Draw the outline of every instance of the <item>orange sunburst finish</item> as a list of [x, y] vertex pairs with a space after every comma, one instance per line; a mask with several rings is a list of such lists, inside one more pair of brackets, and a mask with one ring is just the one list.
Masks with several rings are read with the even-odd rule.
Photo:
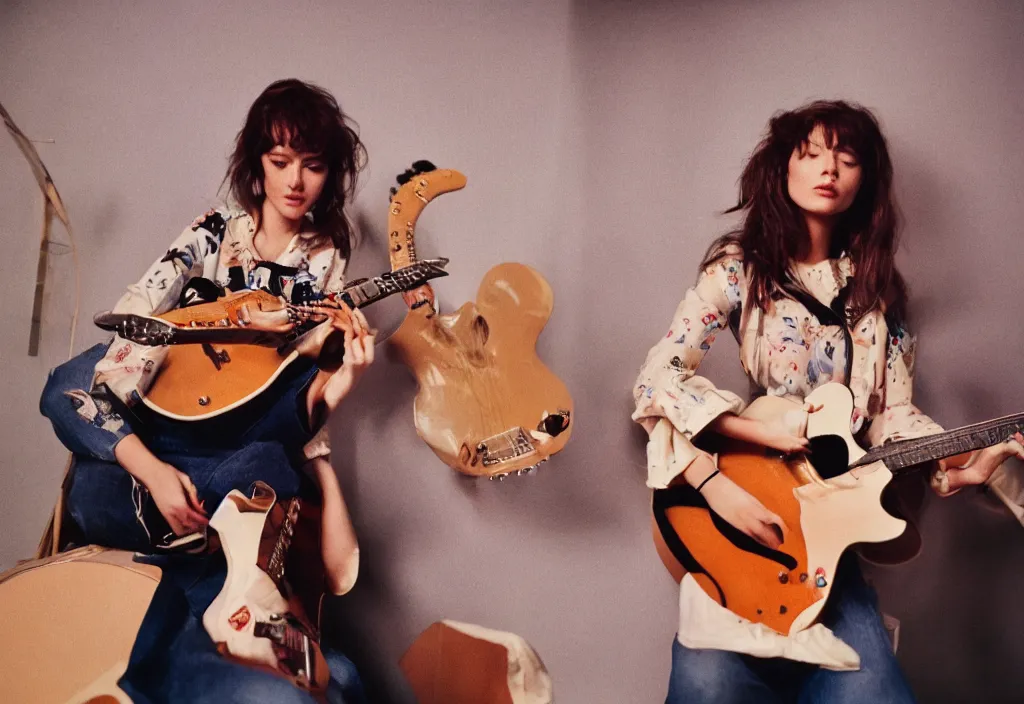
[[[254, 344], [209, 344], [210, 351], [229, 359], [218, 368], [204, 346], [199, 344], [169, 345], [167, 355], [144, 399], [147, 405], [170, 417], [188, 420], [201, 420], [245, 403], [266, 388], [300, 354], [290, 349], [280, 353], [277, 347]], [[268, 311], [280, 310], [284, 305], [280, 299], [263, 290], [237, 292], [211, 303], [176, 309], [156, 317], [183, 326], [195, 323], [202, 326], [211, 326], [225, 321], [237, 326], [239, 309], [246, 304], [252, 309]]]
[[678, 534], [685, 537], [686, 544], [696, 560], [706, 570], [706, 574], [693, 574], [696, 581], [708, 595], [722, 604], [716, 581], [724, 593], [725, 603], [731, 611], [753, 622], [761, 623], [781, 633], [788, 633], [795, 618], [807, 608], [824, 597], [823, 590], [814, 587], [814, 568], [808, 567], [806, 546], [801, 527], [799, 504], [792, 491], [802, 484], [801, 468], [778, 459], [768, 458], [755, 447], [739, 446], [735, 451], [719, 456], [720, 472], [760, 500], [767, 508], [780, 516], [788, 528], [784, 533], [784, 541], [779, 550], [793, 558], [798, 565], [793, 569], [759, 555], [738, 549], [713, 524], [709, 510], [695, 507], [677, 507], [666, 509], [667, 517]]

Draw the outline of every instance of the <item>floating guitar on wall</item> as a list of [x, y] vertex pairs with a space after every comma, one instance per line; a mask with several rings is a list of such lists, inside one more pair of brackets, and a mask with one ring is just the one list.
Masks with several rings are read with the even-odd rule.
[[[822, 408], [808, 415], [807, 433], [812, 453], [785, 458], [763, 447], [725, 439], [716, 447], [719, 470], [782, 518], [787, 527], [778, 550], [769, 548], [744, 534], [710, 511], [702, 496], [688, 485], [671, 486], [653, 492], [654, 538], [662, 561], [677, 580], [688, 570], [704, 592], [737, 615], [788, 636], [813, 625], [827, 601], [840, 556], [851, 544], [887, 542], [903, 534], [906, 522], [887, 513], [880, 503], [881, 493], [893, 478], [893, 472], [996, 444], [1024, 428], [1024, 413], [923, 437], [888, 443], [865, 453], [848, 431], [854, 408], [851, 391], [841, 383], [824, 384], [807, 396], [806, 401]], [[770, 422], [796, 407], [791, 401], [766, 395], [753, 401], [741, 416]]]
[[[416, 431], [443, 462], [463, 474], [500, 479], [513, 473], [527, 473], [564, 447], [571, 435], [573, 404], [565, 385], [536, 357], [536, 343], [553, 310], [553, 292], [539, 272], [519, 263], [503, 263], [488, 271], [479, 287], [476, 303], [468, 302], [452, 314], [440, 315], [435, 312], [433, 290], [428, 284], [405, 296], [411, 312], [389, 341], [417, 379], [419, 389], [413, 406]], [[416, 265], [414, 226], [424, 207], [436, 196], [463, 188], [467, 179], [456, 170], [438, 169], [429, 162], [419, 161], [397, 179], [400, 186], [392, 191], [388, 222], [390, 260], [393, 271]]]
[[[254, 330], [238, 325], [238, 314], [243, 304], [254, 310], [272, 311], [296, 307], [263, 290], [244, 290], [210, 302], [176, 309], [155, 317], [126, 314], [101, 313], [93, 320], [98, 326], [143, 345], [170, 345], [168, 352], [143, 400], [146, 405], [165, 416], [181, 420], [197, 421], [215, 416], [235, 408], [258, 396], [293, 362], [301, 356], [341, 358], [335, 344], [343, 342], [340, 333], [327, 338], [328, 328], [320, 327], [290, 340], [282, 336]], [[331, 292], [308, 303], [322, 309], [338, 307], [339, 300], [353, 308], [364, 307], [391, 295], [415, 289], [431, 279], [448, 275], [444, 270], [448, 259], [438, 258], [414, 263], [373, 278], [354, 281], [339, 292]]]

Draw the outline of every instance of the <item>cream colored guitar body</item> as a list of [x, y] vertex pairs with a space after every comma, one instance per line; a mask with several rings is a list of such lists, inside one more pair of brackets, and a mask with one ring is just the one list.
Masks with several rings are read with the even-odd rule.
[[[774, 552], [759, 546], [745, 536], [727, 536], [730, 527], [717, 523], [705, 505], [697, 505], [687, 498], [690, 488], [655, 491], [655, 538], [667, 567], [677, 578], [685, 572], [681, 565], [692, 559], [701, 570], [693, 570], [695, 580], [709, 596], [746, 619], [789, 635], [808, 627], [817, 619], [829, 596], [839, 559], [844, 551], [855, 543], [888, 541], [901, 535], [907, 523], [888, 514], [881, 506], [881, 493], [894, 475], [880, 460], [824, 480], [805, 456], [784, 460], [760, 447], [731, 442], [719, 452], [718, 465], [722, 473], [753, 495], [786, 522], [782, 545]], [[824, 407], [808, 416], [808, 438], [833, 436], [845, 444], [849, 464], [865, 455], [848, 430], [854, 406], [849, 390], [841, 384], [827, 384], [810, 393], [806, 401]], [[774, 422], [797, 407], [793, 403], [773, 396], [754, 400], [742, 416]]]
[[275, 491], [263, 482], [255, 482], [251, 498], [234, 489], [228, 494], [211, 517], [210, 526], [217, 531], [227, 561], [227, 577], [221, 591], [204, 613], [203, 625], [221, 653], [282, 677], [315, 696], [322, 695], [326, 689], [330, 674], [312, 628], [306, 623], [300, 604], [284, 598], [274, 580], [260, 565], [261, 539], [265, 531], [268, 517], [276, 501]]

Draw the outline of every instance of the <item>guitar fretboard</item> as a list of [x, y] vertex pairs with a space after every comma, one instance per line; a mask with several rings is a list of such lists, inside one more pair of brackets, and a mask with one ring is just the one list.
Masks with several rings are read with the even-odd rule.
[[361, 307], [396, 293], [410, 290], [432, 279], [447, 275], [444, 268], [450, 260], [443, 258], [421, 260], [403, 268], [352, 284], [337, 294], [327, 296], [328, 300], [341, 298], [351, 307]]
[[897, 441], [872, 449], [856, 462], [851, 463], [850, 467], [862, 466], [879, 460], [884, 462], [888, 468], [894, 471], [990, 446], [1004, 441], [1015, 433], [1024, 430], [1024, 412], [966, 426], [934, 435], [919, 438]]

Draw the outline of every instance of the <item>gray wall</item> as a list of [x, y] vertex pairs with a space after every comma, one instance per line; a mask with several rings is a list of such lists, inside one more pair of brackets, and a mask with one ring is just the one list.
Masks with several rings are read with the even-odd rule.
[[[365, 566], [356, 590], [333, 605], [333, 622], [383, 699], [402, 697], [393, 664], [420, 630], [442, 616], [518, 632], [543, 655], [562, 703], [658, 702], [665, 693], [677, 593], [649, 543], [642, 432], [628, 421], [630, 385], [648, 347], [660, 336], [708, 241], [730, 223], [716, 214], [733, 202], [739, 169], [772, 112], [818, 97], [846, 97], [877, 109], [891, 142], [906, 225], [902, 266], [913, 287], [919, 346], [918, 404], [949, 427], [1022, 409], [1020, 241], [1024, 41], [1024, 11], [1017, 2], [512, 2], [428, 4], [307, 2], [285, 11], [279, 3], [9, 3], [0, 10], [0, 98], [38, 145], [76, 224], [82, 264], [81, 314], [76, 350], [103, 338], [87, 321], [116, 297], [191, 219], [213, 202], [230, 143], [251, 100], [273, 79], [294, 74], [331, 88], [360, 124], [371, 158], [355, 207], [367, 241], [351, 271], [357, 276], [382, 270], [386, 193], [394, 174], [421, 157], [468, 174], [467, 190], [435, 201], [420, 220], [420, 253], [450, 255], [452, 276], [436, 287], [447, 310], [470, 298], [486, 268], [500, 261], [524, 261], [545, 273], [556, 293], [556, 311], [540, 343], [541, 355], [569, 384], [579, 412], [570, 446], [538, 474], [501, 484], [466, 480], [442, 466], [416, 436], [410, 419], [414, 384], [402, 367], [383, 355], [332, 425], [337, 467], [360, 533]], [[902, 662], [923, 702], [1018, 700], [1022, 686], [1017, 599], [1024, 530], [989, 501], [967, 494], [925, 507], [925, 554], [910, 565], [873, 572], [885, 609], [903, 620]], [[70, 254], [54, 256], [49, 273], [41, 356], [26, 357], [40, 202], [28, 170], [11, 141], [0, 135], [0, 277], [6, 288], [1, 346], [8, 382], [0, 415], [0, 568], [32, 553], [54, 498], [66, 455], [35, 408], [45, 372], [67, 355], [72, 268]], [[744, 389], [731, 341], [721, 340], [707, 371], [724, 384]], [[383, 327], [397, 325], [398, 309], [377, 313]]]

